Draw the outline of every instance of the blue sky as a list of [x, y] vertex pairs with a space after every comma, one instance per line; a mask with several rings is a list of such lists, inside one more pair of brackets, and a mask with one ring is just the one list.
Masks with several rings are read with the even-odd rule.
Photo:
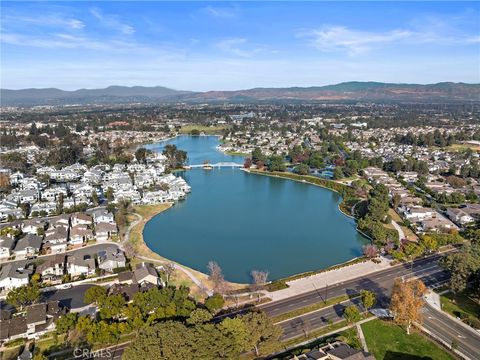
[[112, 85], [158, 85], [187, 90], [228, 90], [260, 87], [302, 86], [323, 85], [353, 80], [366, 81], [429, 83], [444, 81], [480, 82], [480, 2], [125, 2], [50, 2], [14, 2], [2, 1], [1, 6], [1, 88], [56, 87], [64, 89], [97, 88]]

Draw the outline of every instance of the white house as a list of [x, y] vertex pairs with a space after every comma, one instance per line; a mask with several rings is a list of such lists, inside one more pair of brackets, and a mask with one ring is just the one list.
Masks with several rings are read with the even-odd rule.
[[4, 236], [0, 236], [0, 258], [3, 259], [10, 257], [12, 253], [12, 251], [15, 241], [14, 239], [9, 237]]
[[32, 269], [26, 269], [26, 262], [12, 262], [4, 265], [0, 271], [0, 289], [4, 289], [9, 290], [29, 284], [29, 278], [32, 273]]
[[447, 215], [451, 220], [457, 224], [462, 225], [466, 225], [475, 221], [475, 219], [470, 215], [466, 212], [460, 208], [447, 208]]
[[87, 256], [82, 257], [76, 256], [69, 256], [67, 259], [67, 263], [66, 267], [67, 269], [67, 273], [74, 277], [80, 276], [82, 275], [87, 276], [94, 275], [96, 267], [95, 266], [95, 260]]

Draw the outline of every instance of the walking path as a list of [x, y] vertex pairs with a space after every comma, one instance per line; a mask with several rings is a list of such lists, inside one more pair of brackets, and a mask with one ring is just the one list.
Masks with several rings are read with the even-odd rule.
[[406, 239], [405, 233], [404, 232], [402, 228], [393, 220], [391, 220], [391, 223], [397, 231], [399, 236], [399, 240]]
[[368, 352], [368, 347], [364, 336], [363, 331], [360, 324], [358, 322], [356, 325], [358, 335], [362, 345], [364, 351], [367, 352]]
[[[213, 295], [213, 292], [206, 287], [191, 271], [183, 267], [176, 263], [174, 263], [175, 268], [178, 269], [184, 273], [203, 291], [209, 296]], [[122, 240], [121, 245], [122, 249], [128, 242], [130, 237], [131, 230], [136, 226], [142, 221], [144, 220], [143, 216], [137, 213], [132, 214], [138, 218], [129, 225], [125, 233], [124, 239]], [[167, 261], [146, 257], [135, 253], [134, 256], [140, 259], [147, 261], [166, 263]]]
[[343, 282], [382, 270], [390, 268], [391, 260], [384, 257], [380, 257], [380, 263], [377, 264], [372, 261], [367, 261], [346, 266], [305, 277], [291, 281], [288, 281], [289, 288], [271, 292], [264, 292], [266, 296], [270, 298], [274, 301], [285, 299], [299, 294], [326, 287]]

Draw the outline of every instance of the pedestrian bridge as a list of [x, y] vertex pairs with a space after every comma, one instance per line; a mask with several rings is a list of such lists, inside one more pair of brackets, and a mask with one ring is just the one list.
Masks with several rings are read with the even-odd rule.
[[208, 163], [189, 165], [185, 166], [186, 169], [203, 168], [238, 168], [243, 167], [243, 164], [241, 164], [233, 162], [220, 162], [218, 163], [213, 163], [215, 164]]

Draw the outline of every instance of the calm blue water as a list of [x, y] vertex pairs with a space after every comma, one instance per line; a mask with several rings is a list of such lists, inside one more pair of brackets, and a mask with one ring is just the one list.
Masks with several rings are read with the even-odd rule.
[[[238, 169], [224, 169], [210, 170], [196, 169], [181, 173], [192, 187], [192, 191], [186, 199], [165, 212], [158, 215], [146, 224], [144, 234], [145, 243], [154, 251], [165, 257], [205, 273], [208, 261], [215, 260], [220, 264], [227, 280], [245, 283], [250, 282], [250, 270], [269, 270], [271, 280], [311, 270], [319, 269], [348, 260], [361, 254], [361, 247], [368, 241], [355, 230], [355, 222], [338, 211], [339, 195], [326, 189], [283, 179], [245, 173]], [[227, 156], [215, 150], [219, 140], [215, 137], [193, 137], [183, 136], [167, 142], [187, 151], [191, 164], [199, 164], [208, 159], [213, 163], [221, 161], [243, 162], [243, 158], [236, 156]], [[165, 143], [148, 146], [151, 150], [161, 151]]]

